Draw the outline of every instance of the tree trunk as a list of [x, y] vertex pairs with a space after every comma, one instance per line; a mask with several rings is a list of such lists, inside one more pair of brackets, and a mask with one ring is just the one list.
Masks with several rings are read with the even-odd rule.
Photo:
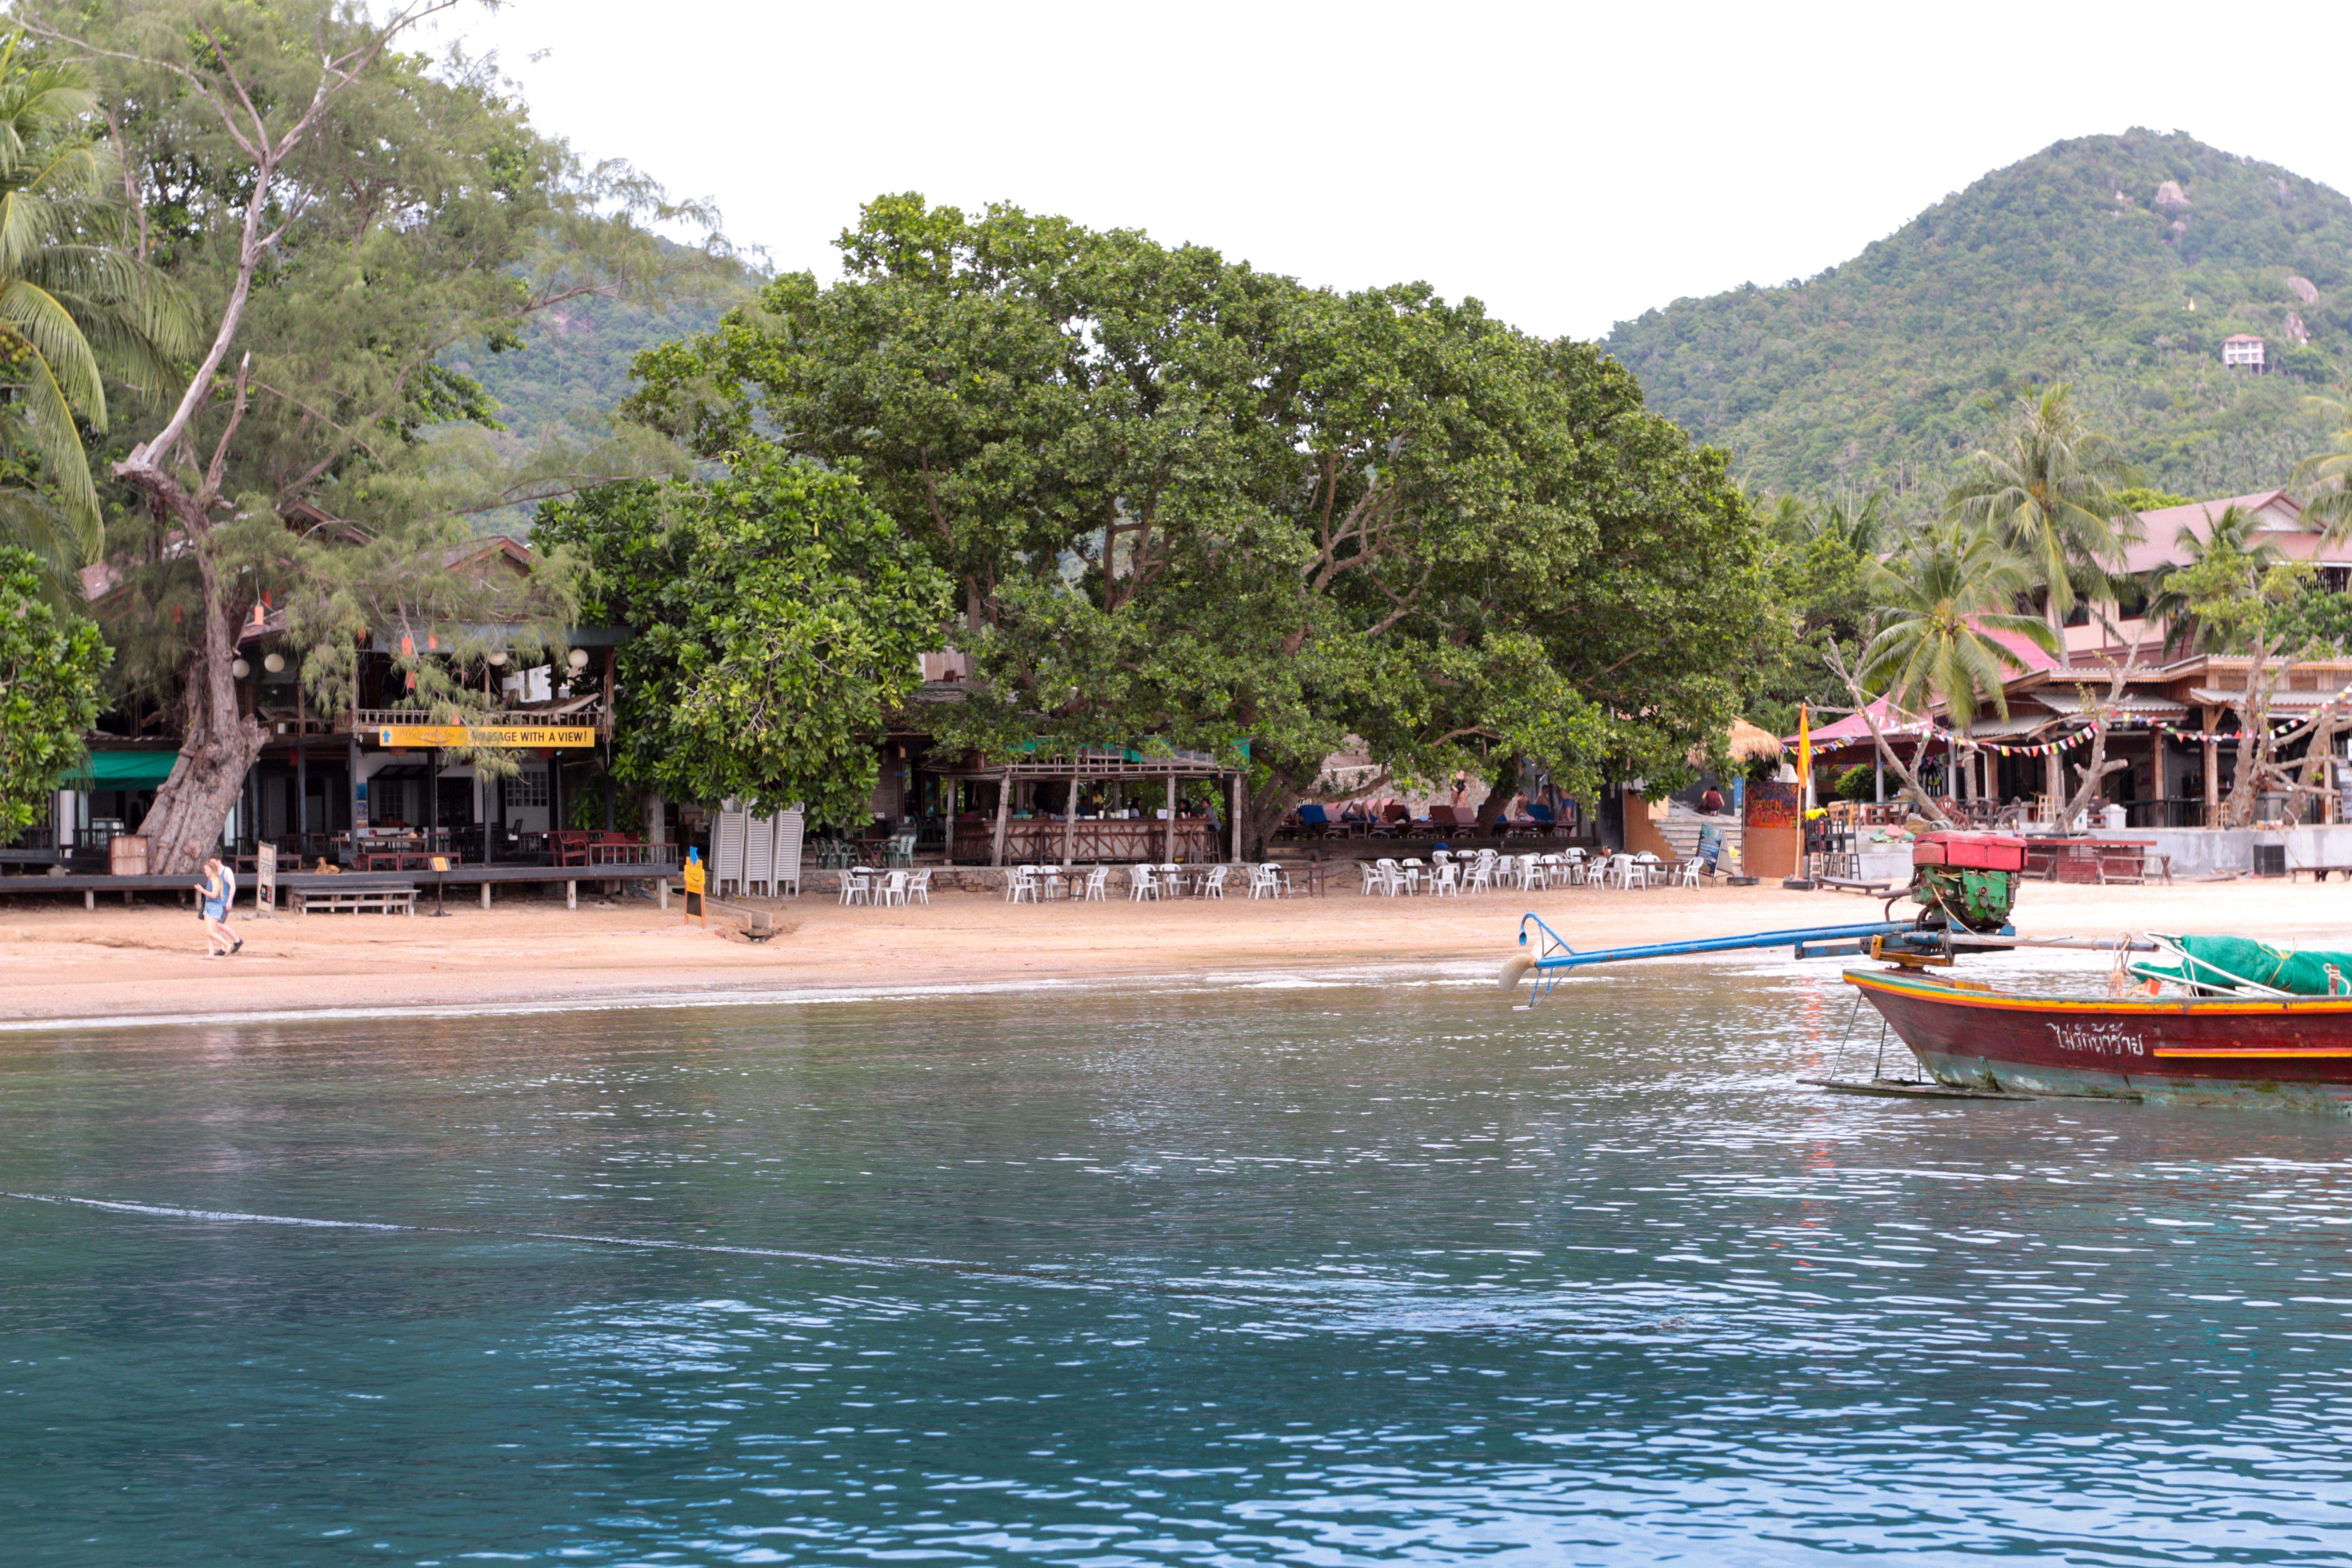
[[1481, 836], [1493, 832], [1495, 824], [1507, 808], [1515, 789], [1503, 787], [1503, 781], [1507, 780], [1514, 787], [1521, 774], [1523, 756], [1514, 752], [1505, 762], [1496, 779], [1489, 781], [1488, 794], [1477, 810], [1475, 831]]
[[190, 668], [191, 681], [184, 697], [189, 723], [179, 758], [141, 827], [149, 841], [148, 864], [152, 875], [193, 875], [217, 847], [228, 814], [264, 742], [260, 724], [238, 711], [233, 672], [235, 620], [205, 540], [197, 539], [195, 553], [204, 604], [200, 645]]
[[1279, 769], [1270, 769], [1267, 782], [1253, 789], [1245, 785], [1242, 792], [1243, 809], [1241, 827], [1245, 858], [1263, 859], [1269, 832], [1305, 795]]

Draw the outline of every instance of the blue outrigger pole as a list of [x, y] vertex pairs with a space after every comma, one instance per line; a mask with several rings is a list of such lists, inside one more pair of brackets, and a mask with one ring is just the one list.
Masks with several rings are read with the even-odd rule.
[[1587, 966], [1656, 957], [1750, 949], [1790, 947], [1796, 958], [1866, 955], [1871, 939], [1906, 935], [1916, 946], [1924, 938], [1932, 952], [1948, 952], [1943, 931], [1925, 931], [1917, 921], [1815, 927], [1581, 952], [1573, 949], [1536, 914], [1524, 914], [1517, 939], [1521, 947], [1528, 946], [1531, 925], [1544, 939], [1538, 952], [1516, 954], [1504, 964], [1498, 981], [1507, 991], [1532, 973], [1538, 984], [1528, 1007], [1543, 999], [1564, 973]]

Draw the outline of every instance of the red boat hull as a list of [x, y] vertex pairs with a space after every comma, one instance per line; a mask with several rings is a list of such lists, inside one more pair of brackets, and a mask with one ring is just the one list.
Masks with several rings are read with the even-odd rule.
[[1845, 974], [1937, 1080], [1952, 1086], [2030, 1093], [2308, 1108], [2339, 1112], [2352, 1107], [2352, 997], [2273, 1000], [2030, 996], [1973, 987], [1912, 972], [1848, 970]]

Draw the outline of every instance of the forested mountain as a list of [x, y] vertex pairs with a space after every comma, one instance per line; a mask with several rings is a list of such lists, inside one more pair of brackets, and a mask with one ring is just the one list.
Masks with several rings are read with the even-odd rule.
[[[1933, 496], [2018, 391], [2057, 379], [2071, 383], [2094, 420], [2118, 438], [2151, 486], [2197, 497], [2281, 485], [2326, 432], [2304, 409], [2305, 395], [2352, 370], [2352, 200], [2314, 181], [2172, 134], [2138, 130], [2060, 142], [1948, 197], [1850, 261], [1806, 280], [1679, 301], [1616, 326], [1604, 345], [1638, 375], [1652, 406], [1731, 453], [1735, 473], [1767, 492], [1885, 488], [1901, 497]], [[2261, 376], [2221, 367], [2221, 340], [2242, 331], [2264, 337], [2273, 369]]]
[[451, 367], [478, 380], [495, 401], [512, 439], [529, 444], [569, 430], [575, 438], [592, 439], [604, 432], [606, 419], [629, 393], [629, 371], [634, 355], [646, 348], [709, 331], [727, 309], [749, 296], [754, 280], [746, 278], [710, 295], [679, 300], [658, 307], [588, 296], [551, 309], [525, 331], [522, 348], [493, 353], [479, 347], [449, 356]]

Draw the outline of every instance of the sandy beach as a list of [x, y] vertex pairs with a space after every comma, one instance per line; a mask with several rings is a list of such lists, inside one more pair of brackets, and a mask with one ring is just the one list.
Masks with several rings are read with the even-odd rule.
[[[1532, 908], [1579, 948], [1875, 919], [1879, 905], [1858, 896], [1769, 888], [1632, 890], [1569, 889], [1449, 900], [1371, 899], [1343, 891], [1320, 899], [1007, 906], [996, 895], [949, 892], [911, 909], [843, 908], [826, 897], [768, 903], [781, 932], [766, 943], [747, 942], [722, 913], [707, 929], [642, 898], [593, 899], [585, 887], [576, 911], [554, 899], [505, 896], [492, 911], [452, 900], [446, 918], [320, 915], [236, 920], [247, 945], [234, 960], [208, 960], [195, 913], [152, 904], [84, 910], [63, 899], [0, 900], [0, 1020], [206, 1016], [350, 1008], [597, 1002], [647, 995], [879, 989], [1327, 968], [1500, 962], [1512, 951], [1519, 914]], [[2025, 935], [2105, 935], [2133, 930], [2234, 931], [2293, 945], [2352, 948], [2352, 885], [2244, 881], [2141, 889], [2029, 885], [2019, 906]]]

